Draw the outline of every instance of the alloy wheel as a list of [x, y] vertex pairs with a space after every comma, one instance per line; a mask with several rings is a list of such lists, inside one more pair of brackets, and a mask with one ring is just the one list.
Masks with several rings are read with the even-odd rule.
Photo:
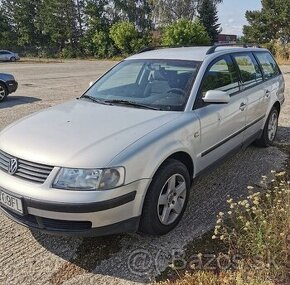
[[6, 91], [4, 87], [0, 85], [0, 101], [4, 99], [6, 95]]
[[278, 126], [278, 117], [276, 112], [274, 112], [271, 116], [268, 123], [268, 137], [269, 141], [271, 141], [272, 142], [275, 138]]
[[179, 216], [181, 214], [185, 204], [187, 192], [186, 189], [186, 183], [185, 179], [182, 175], [178, 174], [174, 174], [167, 180], [162, 189], [158, 200], [157, 209], [159, 219], [162, 224], [167, 225], [172, 224]]

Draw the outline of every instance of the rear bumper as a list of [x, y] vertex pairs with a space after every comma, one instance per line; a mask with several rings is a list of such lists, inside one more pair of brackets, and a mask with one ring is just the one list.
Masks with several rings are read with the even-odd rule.
[[12, 93], [16, 91], [18, 87], [18, 82], [14, 80], [10, 80], [12, 81], [8, 81], [6, 82], [7, 88], [9, 93]]

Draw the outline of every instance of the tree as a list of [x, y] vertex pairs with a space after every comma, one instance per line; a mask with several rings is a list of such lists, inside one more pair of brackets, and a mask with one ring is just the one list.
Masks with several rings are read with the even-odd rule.
[[285, 43], [288, 43], [290, 40], [290, 5], [289, 0], [262, 0], [262, 7], [261, 11], [246, 11], [246, 18], [249, 23], [249, 25], [244, 26], [243, 30], [246, 41], [251, 42], [267, 43], [274, 40], [280, 40]]
[[151, 29], [152, 25], [152, 5], [151, 1], [147, 0], [137, 0], [139, 1], [131, 0], [116, 0], [112, 1], [113, 6], [111, 8], [111, 12], [113, 9], [113, 15], [114, 22], [119, 21], [127, 21], [132, 22], [139, 31], [146, 32]]
[[176, 46], [199, 45], [206, 45], [210, 44], [210, 40], [209, 36], [206, 31], [204, 26], [200, 22], [199, 20], [191, 21], [187, 19], [183, 18], [178, 20], [172, 24], [165, 28], [163, 39], [163, 44], [169, 46]]
[[111, 24], [109, 18], [107, 11], [107, 7], [110, 1], [106, 0], [85, 0], [84, 3], [83, 15], [84, 27], [85, 31], [81, 40], [83, 46], [84, 46], [86, 54], [93, 55], [100, 57], [104, 57], [110, 47], [113, 43], [109, 35], [109, 29]]
[[[203, 0], [152, 0], [154, 5], [153, 14], [153, 20], [156, 26], [165, 26], [174, 22], [179, 19], [184, 18], [189, 20], [193, 20], [200, 5], [202, 4]], [[215, 5], [222, 2], [222, 0], [212, 0]]]
[[67, 56], [75, 56], [79, 51], [79, 29], [77, 23], [77, 13], [76, 6], [74, 0], [45, 0], [42, 4], [40, 15], [41, 21], [39, 21], [42, 31], [46, 36], [48, 40], [47, 44], [58, 52], [64, 51]]
[[3, 10], [1, 8], [0, 10], [0, 45], [1, 49], [9, 49], [12, 45], [17, 46], [16, 34], [11, 25]]
[[40, 38], [41, 34], [36, 24], [35, 19], [40, 7], [41, 2], [37, 0], [2, 0], [1, 4], [2, 8], [5, 12], [6, 18], [14, 28], [17, 35], [17, 44], [21, 47], [27, 48], [32, 47], [36, 47], [38, 44], [38, 39]]
[[217, 39], [219, 32], [220, 24], [218, 24], [218, 19], [219, 21], [216, 5], [213, 0], [203, 0], [201, 4], [198, 9], [198, 17], [205, 28], [211, 40], [211, 43], [214, 44], [217, 40]]

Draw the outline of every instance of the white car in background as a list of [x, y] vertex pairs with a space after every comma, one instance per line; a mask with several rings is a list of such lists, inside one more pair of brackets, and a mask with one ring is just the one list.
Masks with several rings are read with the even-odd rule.
[[20, 60], [20, 58], [18, 54], [10, 51], [4, 50], [0, 50], [0, 61], [6, 61], [15, 62], [19, 60]]

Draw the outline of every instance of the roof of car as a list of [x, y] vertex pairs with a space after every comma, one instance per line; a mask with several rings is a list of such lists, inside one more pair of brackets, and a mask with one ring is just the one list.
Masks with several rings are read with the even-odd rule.
[[266, 49], [258, 48], [250, 48], [223, 46], [218, 46], [213, 53], [208, 55], [207, 53], [211, 47], [207, 46], [208, 47], [192, 47], [170, 48], [164, 48], [156, 49], [139, 53], [134, 55], [127, 58], [127, 60], [136, 59], [169, 59], [182, 60], [203, 61], [208, 56], [212, 54], [218, 55], [231, 52], [259, 51], [267, 51]]

